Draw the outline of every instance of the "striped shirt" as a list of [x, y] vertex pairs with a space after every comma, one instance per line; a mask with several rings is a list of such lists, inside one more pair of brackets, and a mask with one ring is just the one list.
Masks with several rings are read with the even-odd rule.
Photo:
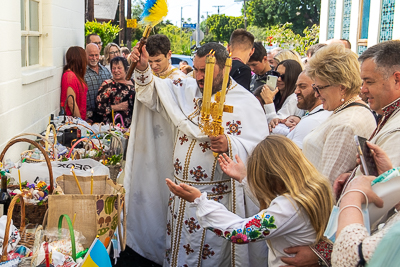
[[88, 66], [87, 65], [86, 71], [86, 75], [85, 73], [84, 79], [87, 84], [88, 88], [87, 95], [87, 111], [95, 111], [96, 103], [96, 98], [99, 90], [103, 82], [104, 81], [112, 78], [110, 71], [108, 71], [105, 67], [98, 63], [99, 67], [99, 73], [97, 73], [92, 69]]

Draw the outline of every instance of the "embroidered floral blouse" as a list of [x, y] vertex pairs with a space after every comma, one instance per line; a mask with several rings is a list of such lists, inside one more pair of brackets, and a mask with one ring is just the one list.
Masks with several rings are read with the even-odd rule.
[[[107, 123], [112, 123], [112, 112], [111, 105], [116, 105], [126, 101], [128, 101], [128, 109], [124, 111], [117, 111], [122, 115], [124, 122], [125, 128], [128, 128], [131, 124], [133, 108], [135, 96], [135, 92], [134, 85], [118, 83], [112, 79], [104, 82], [104, 86], [103, 84], [100, 88], [96, 100], [96, 111], [102, 118], [102, 122]], [[117, 119], [116, 123], [119, 121]], [[113, 114], [116, 115], [117, 113]]]
[[279, 258], [294, 256], [284, 252], [285, 247], [309, 245], [315, 243], [316, 234], [306, 213], [302, 208], [299, 209], [295, 201], [288, 196], [279, 196], [273, 200], [268, 208], [249, 218], [242, 218], [226, 209], [223, 205], [215, 201], [207, 199], [207, 194], [204, 192], [200, 198], [195, 199], [194, 203], [197, 207], [196, 215], [201, 226], [210, 230], [220, 237], [237, 244], [243, 244], [263, 240], [269, 240], [271, 245], [269, 252], [268, 259], [270, 267], [285, 265]]

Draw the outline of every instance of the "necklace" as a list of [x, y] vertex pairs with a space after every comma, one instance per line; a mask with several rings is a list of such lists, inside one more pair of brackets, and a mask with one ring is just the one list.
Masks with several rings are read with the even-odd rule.
[[355, 96], [351, 98], [345, 102], [335, 109], [334, 108], [333, 114], [335, 114], [339, 112], [345, 108], [350, 104], [356, 101], [362, 99], [358, 96]]

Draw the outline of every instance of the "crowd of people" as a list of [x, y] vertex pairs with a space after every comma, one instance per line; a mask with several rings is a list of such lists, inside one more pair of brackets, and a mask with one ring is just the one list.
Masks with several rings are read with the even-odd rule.
[[[393, 246], [399, 226], [398, 206], [381, 209], [380, 221], [370, 222], [364, 204], [383, 207], [383, 200], [374, 193], [371, 183], [376, 177], [364, 175], [354, 136], [366, 137], [379, 175], [385, 175], [400, 164], [400, 156], [395, 145], [400, 137], [400, 62], [400, 41], [387, 41], [370, 47], [359, 56], [351, 51], [351, 44], [346, 40], [331, 40], [324, 44], [317, 44], [304, 51], [307, 56], [303, 59], [296, 51], [276, 48], [269, 51], [246, 30], [238, 29], [233, 32], [227, 48], [217, 43], [207, 43], [198, 48], [193, 58], [193, 68], [183, 61], [178, 68], [171, 65], [171, 46], [168, 38], [162, 34], [151, 35], [140, 52], [138, 44], [131, 50], [110, 42], [104, 49], [104, 57], [100, 55], [103, 43], [97, 34], [87, 35], [86, 48], [72, 47], [67, 51], [61, 90], [61, 102], [66, 104], [67, 114], [93, 122], [111, 123], [114, 112], [122, 114], [124, 127], [130, 127], [131, 136], [128, 144], [124, 184], [127, 200], [127, 247], [117, 262], [117, 266], [131, 266], [134, 261], [140, 266], [359, 266], [391, 266], [392, 255], [397, 255], [397, 245]], [[212, 88], [213, 95], [222, 88], [226, 60], [231, 54], [232, 62], [224, 105], [233, 106], [233, 112], [222, 114], [223, 135], [205, 136], [201, 130], [202, 96], [205, 84], [206, 57], [212, 49], [215, 53], [215, 64]], [[137, 64], [131, 81], [125, 79], [129, 64]], [[334, 243], [323, 235], [328, 230], [336, 234]]]

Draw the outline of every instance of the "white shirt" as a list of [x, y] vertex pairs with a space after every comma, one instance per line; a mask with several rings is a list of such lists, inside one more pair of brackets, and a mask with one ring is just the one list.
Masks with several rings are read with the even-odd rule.
[[268, 266], [271, 267], [285, 265], [280, 259], [283, 257], [289, 257], [294, 256], [284, 252], [285, 248], [296, 246], [310, 245], [314, 243], [316, 238], [316, 233], [307, 214], [303, 208], [299, 208], [296, 202], [289, 196], [278, 196], [273, 200], [268, 208], [249, 218], [243, 218], [229, 211], [221, 204], [215, 201], [207, 199], [207, 195], [204, 192], [201, 197], [195, 199], [194, 203], [197, 207], [196, 215], [199, 223], [203, 228], [207, 228], [218, 236], [234, 243], [241, 243], [246, 246], [250, 241], [270, 240], [272, 245], [269, 250], [268, 259]]
[[317, 106], [306, 115], [302, 117], [302, 118], [294, 130], [293, 130], [286, 136], [299, 146], [300, 149], [304, 148], [303, 147], [303, 140], [306, 135], [307, 135], [328, 118], [332, 113], [333, 112], [329, 111], [323, 110], [323, 106], [322, 104], [318, 106]]
[[301, 117], [304, 115], [305, 111], [297, 107], [297, 97], [295, 93], [294, 93], [290, 95], [289, 95], [284, 102], [280, 110], [276, 112], [275, 109], [274, 103], [266, 104], [265, 103], [264, 108], [266, 115], [268, 123], [274, 118], [285, 119], [291, 115], [295, 115], [299, 117]]

